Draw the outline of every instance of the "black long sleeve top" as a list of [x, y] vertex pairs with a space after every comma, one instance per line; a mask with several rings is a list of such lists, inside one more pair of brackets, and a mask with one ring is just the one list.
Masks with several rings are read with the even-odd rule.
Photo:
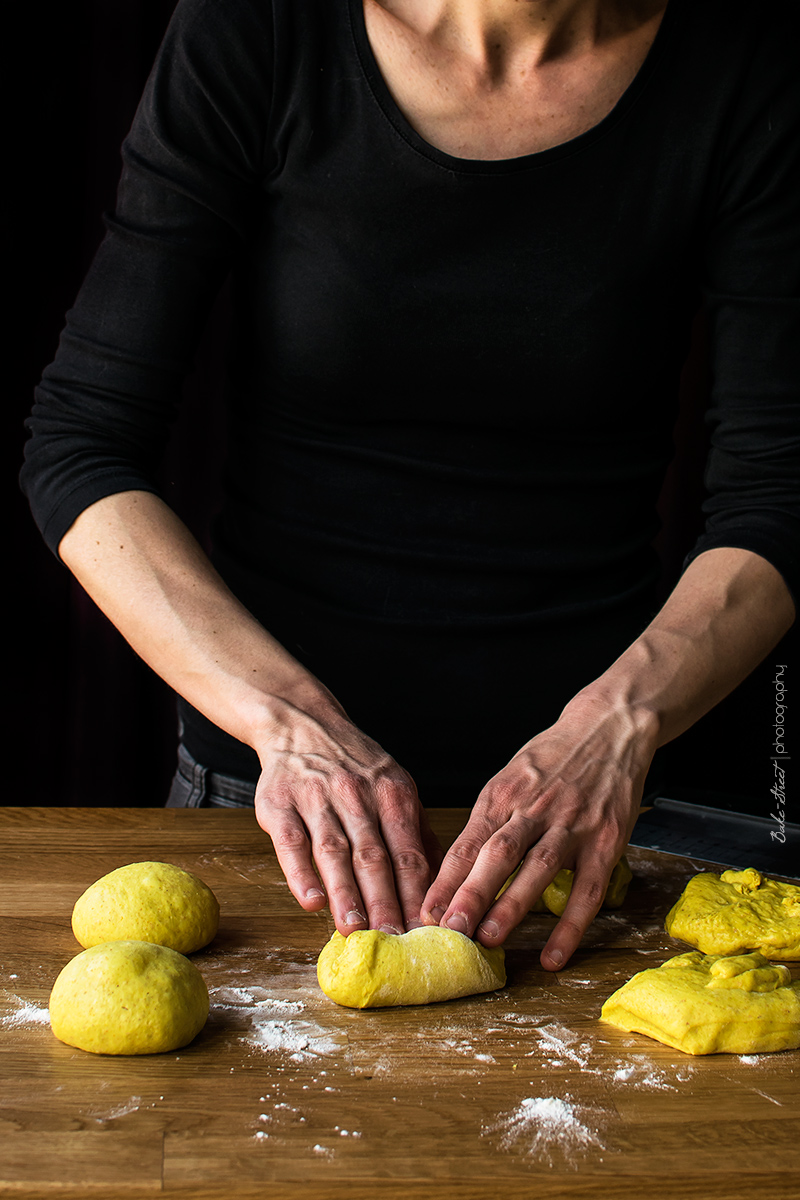
[[[228, 366], [225, 501], [214, 530], [214, 561], [239, 598], [339, 697], [349, 714], [411, 770], [432, 799], [453, 792], [460, 803], [639, 633], [653, 609], [655, 506], [671, 446], [679, 374], [699, 298], [705, 299], [714, 353], [706, 529], [692, 552], [733, 545], [764, 555], [800, 595], [798, 468], [800, 145], [794, 51], [799, 39], [795, 3], [774, 0], [756, 15], [744, 0], [671, 0], [646, 62], [613, 110], [591, 130], [551, 150], [503, 161], [467, 161], [439, 151], [414, 132], [395, 105], [371, 54], [360, 0], [180, 0], [125, 145], [117, 208], [36, 397], [21, 482], [52, 550], [82, 510], [106, 494], [134, 488], [156, 491], [158, 462], [207, 311], [224, 278], [231, 275], [234, 316]], [[255, 778], [256, 755], [183, 704], [184, 739], [195, 755], [217, 769]]]

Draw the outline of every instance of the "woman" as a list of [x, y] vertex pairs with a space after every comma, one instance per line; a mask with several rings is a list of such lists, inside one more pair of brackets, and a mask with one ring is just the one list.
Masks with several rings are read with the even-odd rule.
[[[756, 25], [746, 5], [715, 0], [343, 0], [181, 1], [126, 144], [118, 207], [37, 399], [24, 482], [46, 539], [129, 641], [181, 696], [182, 766], [171, 802], [212, 803], [185, 790], [211, 774], [221, 803], [251, 798], [299, 904], [311, 912], [329, 903], [339, 931], [438, 922], [498, 945], [562, 866], [576, 869], [570, 901], [541, 955], [547, 970], [566, 963], [600, 904], [610, 872], [629, 838], [653, 755], [738, 684], [792, 625], [797, 581], [796, 331], [797, 102], [791, 86], [792, 4], [775, 2]], [[153, 474], [205, 311], [229, 270], [234, 291], [225, 505], [216, 526], [213, 566], [158, 495]], [[678, 373], [701, 290], [712, 330], [715, 374], [707, 525], [669, 602], [654, 615], [653, 508], [668, 457]], [[471, 820], [442, 863], [419, 800], [472, 805]], [[521, 863], [516, 879], [495, 904], [502, 881]]]

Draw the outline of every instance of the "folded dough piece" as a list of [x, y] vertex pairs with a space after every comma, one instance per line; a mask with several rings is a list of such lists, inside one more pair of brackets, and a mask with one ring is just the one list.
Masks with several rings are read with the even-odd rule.
[[706, 955], [694, 951], [672, 958], [660, 967], [638, 972], [603, 1004], [600, 1020], [628, 1031], [642, 1033], [674, 1048], [695, 1055], [725, 1052], [739, 1054], [762, 1053], [800, 1047], [800, 982], [792, 984], [788, 967], [771, 964], [759, 953], [728, 957]]
[[787, 961], [800, 960], [800, 886], [765, 878], [757, 870], [750, 868], [742, 871], [728, 870], [720, 874], [702, 873], [690, 880], [681, 896], [666, 917], [665, 928], [670, 935], [683, 940], [707, 954], [736, 954], [756, 950], [771, 958]]
[[426, 1004], [494, 990], [506, 985], [503, 948], [486, 949], [461, 933], [438, 926], [426, 926], [401, 934], [389, 934], [376, 930], [355, 931], [346, 938], [336, 931], [320, 953], [317, 969], [319, 984], [325, 994], [341, 1005], [356, 1008]]

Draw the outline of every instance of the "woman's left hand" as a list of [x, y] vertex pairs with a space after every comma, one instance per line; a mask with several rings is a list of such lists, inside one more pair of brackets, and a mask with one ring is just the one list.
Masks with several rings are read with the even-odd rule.
[[[702, 553], [690, 563], [670, 597], [648, 627], [600, 678], [587, 686], [567, 706], [556, 723], [529, 741], [482, 790], [466, 827], [450, 850], [422, 904], [422, 920], [456, 929], [491, 947], [501, 944], [562, 867], [576, 872], [567, 906], [541, 954], [542, 966], [553, 971], [566, 964], [602, 903], [612, 869], [625, 848], [637, 817], [647, 771], [656, 750], [688, 728], [746, 677], [792, 625], [796, 614], [793, 598], [777, 569], [756, 553], [735, 547], [720, 547]], [[499, 899], [496, 895], [519, 863], [520, 871]]]
[[[422, 904], [422, 919], [428, 923], [449, 926], [489, 946], [499, 946], [522, 919], [562, 867], [574, 868], [575, 876], [567, 906], [541, 954], [543, 967], [555, 971], [567, 962], [602, 903], [611, 872], [627, 844], [639, 810], [645, 777], [656, 747], [655, 722], [646, 710], [615, 706], [584, 693], [574, 699], [554, 725], [530, 740], [482, 790], [465, 828], [446, 855], [438, 875]], [[494, 900], [505, 882], [520, 863], [520, 870], [503, 895]]]

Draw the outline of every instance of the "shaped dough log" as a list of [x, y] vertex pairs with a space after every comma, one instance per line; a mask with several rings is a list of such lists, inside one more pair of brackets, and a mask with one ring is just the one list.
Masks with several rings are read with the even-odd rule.
[[461, 933], [437, 926], [426, 926], [399, 935], [373, 930], [357, 931], [344, 938], [337, 930], [320, 953], [317, 970], [320, 987], [326, 995], [341, 1005], [356, 1008], [426, 1004], [494, 990], [506, 985], [503, 948], [486, 949]]
[[665, 926], [667, 932], [708, 954], [737, 954], [756, 950], [771, 958], [787, 961], [800, 960], [800, 886], [765, 878], [757, 871], [751, 868], [741, 871], [727, 870], [721, 874], [703, 873], [690, 880], [681, 896], [666, 917]]
[[792, 984], [788, 967], [771, 965], [760, 953], [729, 957], [709, 956], [694, 951], [670, 959], [660, 967], [639, 972], [604, 1003], [600, 1019], [626, 1031], [642, 1033], [679, 1050], [695, 1055], [725, 1052], [740, 1054], [764, 1053], [800, 1047], [800, 982]]

